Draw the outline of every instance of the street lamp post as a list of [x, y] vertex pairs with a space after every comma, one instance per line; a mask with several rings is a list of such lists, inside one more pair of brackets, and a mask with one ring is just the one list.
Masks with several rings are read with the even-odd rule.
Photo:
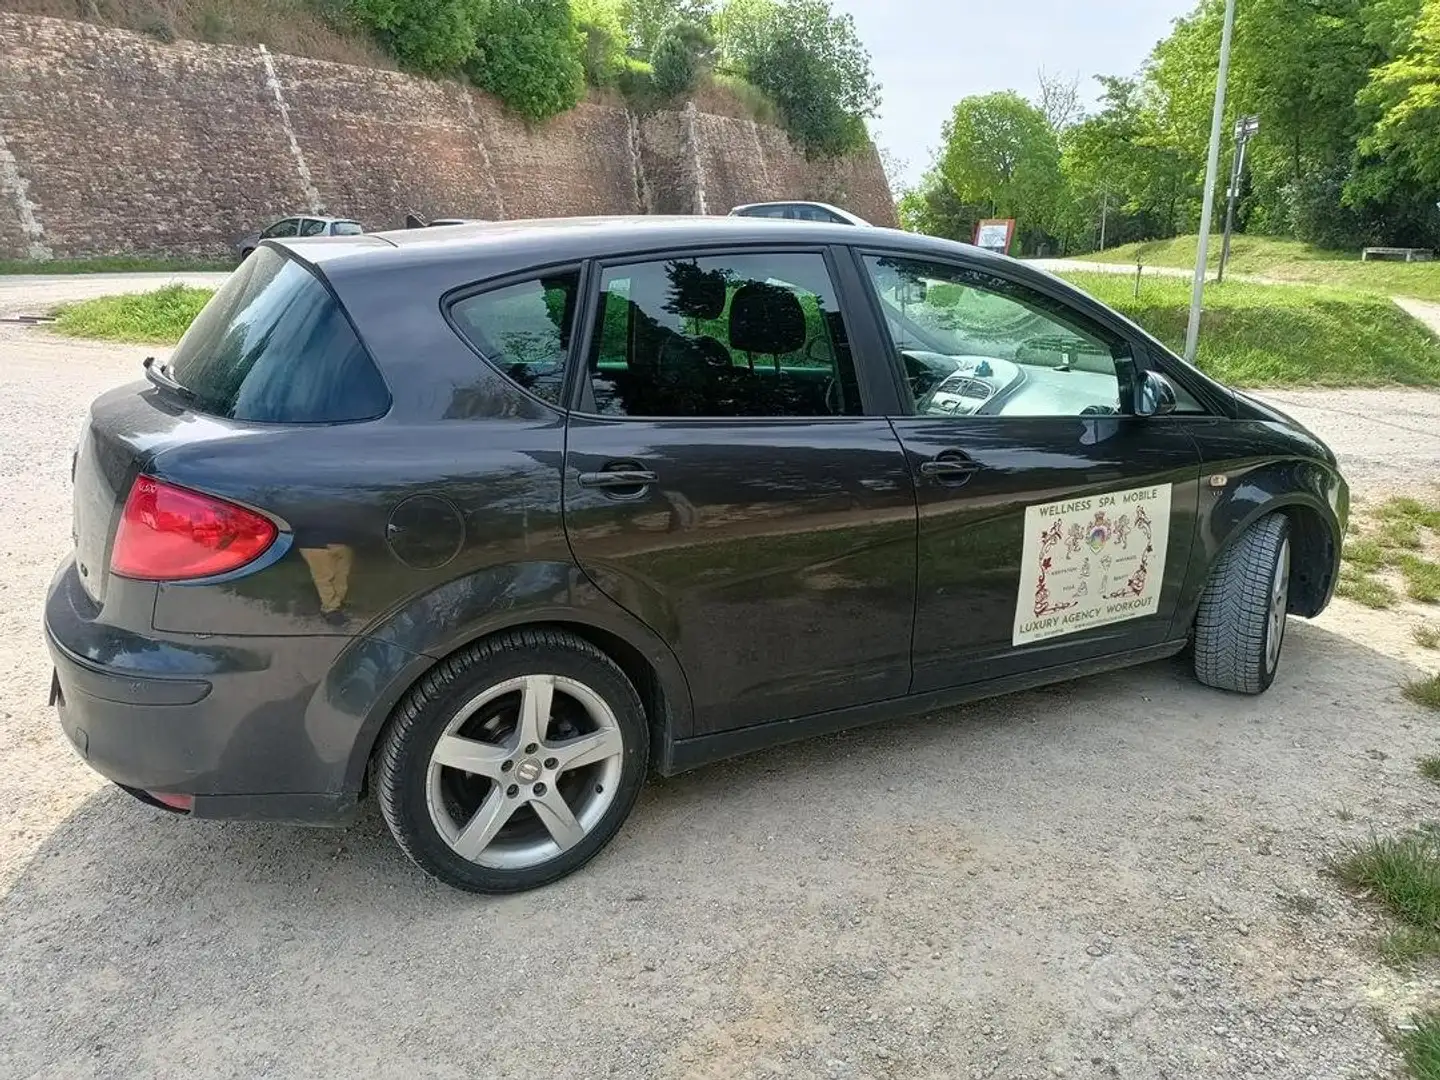
[[1218, 170], [1226, 91], [1235, 16], [1236, 0], [1227, 0], [1222, 37], [1206, 174], [1197, 256], [1197, 262], [1192, 291], [1192, 300], [1186, 339], [1185, 358], [1193, 363], [1197, 349], [1208, 253], [1209, 235], [1213, 220], [1213, 203]]
[[1242, 179], [1248, 141], [1259, 131], [1260, 123], [1257, 116], [1240, 117], [1236, 122], [1234, 131], [1236, 148], [1227, 202], [1227, 208], [1221, 255], [1217, 275], [1217, 284], [1223, 281], [1223, 277], [1230, 251], [1235, 208], [1239, 193], [1239, 187]]

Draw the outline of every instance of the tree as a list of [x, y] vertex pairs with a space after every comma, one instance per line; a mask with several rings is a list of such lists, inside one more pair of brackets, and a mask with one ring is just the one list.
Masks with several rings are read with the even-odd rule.
[[969, 242], [973, 240], [976, 225], [987, 214], [983, 208], [962, 202], [937, 168], [933, 168], [924, 174], [918, 186], [903, 193], [898, 202], [897, 209], [902, 228], [912, 232]]
[[788, 0], [772, 3], [761, 0], [731, 0], [719, 17], [722, 56], [738, 68], [740, 74], [774, 101], [789, 132], [811, 156], [832, 156], [853, 150], [867, 139], [865, 120], [878, 111], [880, 86], [874, 81], [869, 55], [860, 41], [851, 15], [835, 15], [828, 0]]
[[1048, 75], [1042, 67], [1037, 73], [1040, 91], [1038, 105], [1051, 129], [1058, 135], [1083, 117], [1083, 108], [1079, 95], [1079, 80], [1074, 77], [1067, 79]]
[[713, 13], [714, 6], [712, 0], [621, 0], [621, 21], [627, 33], [631, 51], [637, 57], [653, 61], [654, 54], [662, 36], [671, 25], [678, 22], [689, 23], [703, 28], [707, 26]]
[[963, 99], [943, 128], [939, 162], [941, 175], [960, 201], [986, 207], [991, 215], [1023, 219], [1025, 224], [1047, 230], [1058, 223], [1063, 214], [1064, 184], [1060, 167], [1060, 152], [1056, 137], [1040, 110], [1011, 90]]
[[1440, 194], [1440, 0], [1425, 0], [1404, 53], [1375, 71], [1372, 80], [1360, 96], [1363, 103], [1379, 112], [1379, 118], [1358, 146], [1363, 155], [1390, 159], [1402, 174]]
[[572, 9], [576, 25], [585, 40], [582, 60], [586, 79], [591, 85], [606, 87], [615, 85], [626, 66], [627, 35], [622, 18], [622, 0], [572, 0]]
[[709, 61], [712, 43], [710, 37], [700, 25], [682, 20], [671, 24], [657, 41], [651, 61], [655, 88], [664, 98], [672, 98], [688, 92], [694, 88], [701, 72]]
[[486, 0], [351, 0], [349, 11], [353, 18], [372, 33], [404, 68], [424, 73], [439, 74], [455, 71], [475, 54], [478, 22]]
[[477, 23], [477, 52], [465, 68], [473, 82], [498, 96], [505, 104], [529, 120], [540, 121], [574, 107], [584, 94], [584, 38], [576, 27], [569, 0], [486, 0]]

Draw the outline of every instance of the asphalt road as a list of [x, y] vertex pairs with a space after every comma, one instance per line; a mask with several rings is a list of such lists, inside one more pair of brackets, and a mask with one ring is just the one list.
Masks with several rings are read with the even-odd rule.
[[[1374, 956], [1380, 921], [1325, 874], [1326, 861], [1346, 845], [1433, 817], [1436, 790], [1414, 772], [1415, 757], [1437, 750], [1433, 720], [1401, 699], [1398, 684], [1437, 663], [1408, 638], [1419, 609], [1380, 615], [1339, 602], [1317, 622], [1292, 621], [1282, 673], [1269, 695], [1250, 700], [1200, 688], [1180, 659], [796, 746], [651, 785], [613, 846], [579, 875], [540, 892], [495, 900], [462, 895], [429, 882], [400, 855], [373, 813], [342, 832], [182, 821], [146, 808], [99, 781], [67, 748], [44, 701], [50, 673], [38, 629], [44, 587], [69, 543], [68, 453], [90, 397], [137, 374], [143, 350], [63, 342], [38, 329], [0, 325], [0, 426], [7, 434], [0, 470], [10, 507], [0, 595], [0, 1075], [20, 1077], [288, 1077], [334, 1075], [473, 1077], [1161, 1077], [1380, 1078], [1396, 1063], [1385, 1034], [1435, 987], [1385, 968]], [[1440, 474], [1440, 397], [1415, 391], [1273, 394], [1336, 446], [1361, 492], [1428, 488]], [[38, 302], [4, 282], [0, 304]]]

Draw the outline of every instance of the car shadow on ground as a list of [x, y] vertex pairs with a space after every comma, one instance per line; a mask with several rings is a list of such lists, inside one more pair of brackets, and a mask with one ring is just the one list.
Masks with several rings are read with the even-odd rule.
[[[582, 872], [543, 890], [511, 897], [474, 897], [431, 882], [400, 854], [373, 809], [342, 831], [188, 821], [152, 809], [109, 787], [94, 794], [46, 837], [0, 903], [0, 1001], [18, 1074], [168, 1074], [183, 1060], [194, 1075], [302, 1074], [319, 1038], [330, 1061], [396, 1069], [416, 1060], [410, 1036], [427, 1030], [422, 1060], [454, 1062], [457, 1075], [491, 1075], [543, 1061], [555, 1076], [583, 1075], [563, 1023], [537, 1041], [518, 1015], [579, 1016], [582, 1002], [608, 1002], [597, 1048], [638, 1058], [627, 1075], [688, 1074], [680, 1054], [709, 1056], [759, 1040], [775, 1053], [819, 1053], [816, 1031], [876, 1022], [877, 1008], [952, 1034], [940, 1050], [928, 1035], [912, 1053], [958, 1054], [981, 1009], [1032, 1009], [1056, 1054], [1080, 1053], [1081, 1027], [1159, 999], [1164, 1008], [1132, 1036], [1141, 1054], [1167, 1048], [1169, 1009], [1192, 1007], [1164, 997], [1168, 942], [1176, 917], [1176, 865], [1261, 922], [1279, 890], [1315, 887], [1314, 849], [1328, 842], [1320, 802], [1386, 805], [1413, 774], [1416, 716], [1396, 688], [1417, 672], [1409, 665], [1316, 625], [1292, 623], [1284, 670], [1270, 694], [1251, 699], [1198, 687], [1181, 658], [756, 754], [648, 786], [618, 840]], [[1128, 928], [1124, 954], [1091, 962], [1086, 945], [1101, 924]], [[1283, 856], [1244, 866], [1257, 829]], [[695, 1034], [696, 1016], [743, 1026]], [[772, 1019], [772, 1028], [744, 1028], [757, 1010]], [[1249, 993], [1243, 984], [1215, 983], [1221, 996]]]

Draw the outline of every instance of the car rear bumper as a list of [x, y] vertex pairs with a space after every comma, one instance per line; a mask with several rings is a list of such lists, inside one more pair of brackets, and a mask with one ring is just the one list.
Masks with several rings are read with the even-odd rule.
[[55, 669], [51, 693], [62, 727], [77, 752], [96, 772], [139, 795], [193, 795], [191, 813], [196, 817], [239, 818], [322, 824], [343, 823], [354, 812], [359, 782], [347, 783], [362, 718], [345, 701], [361, 704], [363, 688], [333, 686], [337, 658], [354, 648], [352, 639], [324, 636], [271, 638], [140, 634], [106, 623], [82, 588], [73, 561], [67, 561], [52, 583], [45, 609], [45, 634]]

